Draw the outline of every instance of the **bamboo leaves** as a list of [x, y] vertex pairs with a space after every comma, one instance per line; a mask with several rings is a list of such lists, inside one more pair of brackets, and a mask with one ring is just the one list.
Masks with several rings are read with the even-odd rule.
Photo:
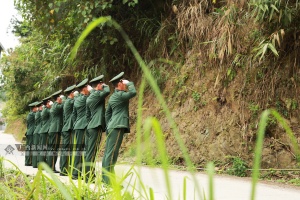
[[276, 44], [277, 44], [279, 48], [281, 46], [281, 42], [285, 34], [285, 32], [283, 29], [279, 29], [281, 30], [275, 32], [270, 35], [268, 39], [263, 40], [257, 47], [253, 49], [253, 52], [256, 52], [256, 56], [255, 54], [254, 58], [255, 59], [259, 57], [259, 61], [260, 61], [264, 58], [268, 51], [272, 51], [270, 52], [277, 57], [279, 56], [278, 50], [276, 48]]
[[262, 60], [263, 59], [265, 55], [268, 50], [271, 50], [275, 56], [279, 56], [279, 55], [276, 49], [273, 44], [269, 42], [265, 42], [265, 40], [261, 42], [258, 47], [253, 50], [253, 51], [257, 51], [256, 56], [255, 54], [254, 58], [260, 57], [259, 60]]
[[289, 6], [289, 0], [284, 3], [280, 0], [252, 0], [250, 4], [253, 8], [254, 8], [252, 14], [254, 18], [255, 16], [256, 21], [263, 22], [266, 18], [270, 22], [278, 23], [279, 24], [283, 23], [286, 25], [290, 24], [292, 20], [291, 16], [292, 12], [292, 11]]

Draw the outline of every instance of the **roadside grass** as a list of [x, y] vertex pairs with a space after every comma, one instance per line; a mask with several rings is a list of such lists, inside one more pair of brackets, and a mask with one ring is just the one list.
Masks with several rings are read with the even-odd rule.
[[[209, 178], [208, 192], [203, 192], [195, 177], [196, 168], [192, 163], [186, 147], [180, 137], [179, 131], [175, 122], [171, 115], [166, 102], [162, 95], [158, 86], [149, 69], [133, 45], [131, 41], [120, 25], [109, 17], [101, 17], [89, 24], [77, 41], [71, 55], [71, 60], [75, 56], [80, 45], [92, 30], [98, 26], [108, 22], [120, 32], [139, 64], [143, 73], [143, 78], [139, 90], [137, 114], [137, 124], [136, 131], [137, 139], [136, 143], [137, 160], [127, 172], [122, 177], [118, 177], [113, 183], [111, 188], [104, 187], [98, 175], [95, 183], [85, 182], [86, 177], [83, 172], [82, 180], [73, 181], [70, 174], [68, 177], [68, 183], [63, 183], [51, 170], [45, 163], [40, 163], [37, 174], [33, 178], [33, 183], [15, 165], [18, 176], [13, 176], [9, 179], [5, 179], [4, 183], [1, 183], [0, 190], [4, 192], [4, 195], [10, 195], [8, 199], [100, 199], [111, 199], [115, 200], [128, 199], [138, 199], [155, 200], [154, 191], [152, 188], [147, 188], [142, 182], [139, 176], [139, 171], [134, 170], [134, 166], [140, 166], [145, 155], [152, 155], [153, 145], [158, 152], [158, 156], [157, 160], [161, 163], [161, 167], [164, 173], [164, 180], [167, 190], [166, 199], [187, 199], [187, 188], [186, 178], [182, 179], [183, 185], [181, 196], [173, 196], [170, 180], [170, 167], [164, 134], [158, 120], [151, 116], [145, 119], [142, 118], [143, 106], [143, 96], [146, 84], [149, 84], [161, 106], [172, 129], [177, 143], [179, 145], [184, 157], [184, 161], [187, 165], [187, 169], [190, 173], [195, 187], [195, 196], [210, 200], [214, 200], [214, 183], [213, 183], [215, 171], [213, 161], [207, 164], [206, 171]], [[254, 200], [256, 196], [256, 187], [260, 173], [259, 171], [265, 130], [270, 116], [274, 116], [281, 125], [286, 131], [289, 137], [296, 156], [300, 159], [299, 147], [296, 139], [294, 135], [283, 118], [273, 109], [267, 110], [262, 113], [257, 134], [252, 175], [252, 189], [250, 197], [244, 197]], [[19, 175], [24, 181], [23, 189], [18, 190], [16, 185]], [[241, 167], [239, 173], [243, 173], [244, 167], [242, 161], [236, 160], [237, 166]], [[151, 156], [147, 157], [149, 165], [155, 166], [153, 160]], [[121, 189], [120, 186], [126, 178], [128, 187]], [[137, 175], [136, 179], [132, 178], [133, 172]], [[42, 172], [43, 169], [48, 174], [46, 175]], [[154, 137], [154, 140], [150, 140], [149, 137]], [[1, 179], [6, 176], [2, 175]], [[0, 171], [0, 174], [4, 174]]]

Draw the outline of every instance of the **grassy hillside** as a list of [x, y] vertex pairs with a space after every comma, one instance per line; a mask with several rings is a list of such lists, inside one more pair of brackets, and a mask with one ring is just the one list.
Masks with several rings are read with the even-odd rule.
[[[189, 151], [192, 160], [197, 166], [202, 167], [209, 161], [214, 161], [218, 166], [226, 168], [231, 165], [233, 157], [239, 157], [251, 167], [253, 160], [253, 153], [259, 117], [262, 111], [269, 108], [274, 108], [285, 118], [298, 138], [300, 137], [299, 130], [299, 102], [298, 98], [299, 90], [299, 45], [295, 38], [299, 37], [299, 23], [295, 22], [294, 26], [287, 26], [287, 19], [278, 14], [282, 12], [294, 12], [286, 3], [277, 4], [279, 13], [272, 13], [267, 11], [262, 15], [259, 5], [271, 6], [261, 1], [219, 1], [207, 10], [206, 1], [182, 1], [172, 7], [173, 17], [161, 22], [170, 26], [175, 25], [173, 34], [165, 27], [161, 31], [167, 30], [169, 34], [159, 48], [169, 53], [163, 54], [165, 59], [160, 59], [150, 62], [149, 65], [162, 91], [174, 118], [179, 126], [181, 137]], [[298, 168], [296, 157], [286, 133], [277, 123], [275, 119], [271, 117], [268, 124], [262, 158], [262, 168]], [[169, 154], [173, 163], [185, 165], [183, 156], [159, 104], [151, 91], [146, 91], [143, 107], [143, 117], [154, 116], [160, 120], [165, 134]], [[133, 131], [128, 137], [129, 143], [124, 144], [125, 148], [131, 149], [136, 139], [134, 132], [135, 123], [133, 123]], [[136, 120], [136, 110], [137, 102], [132, 102], [132, 122]], [[154, 160], [158, 153], [154, 151], [152, 156]], [[298, 14], [294, 13], [295, 19], [299, 18]], [[139, 76], [137, 80], [139, 84]]]

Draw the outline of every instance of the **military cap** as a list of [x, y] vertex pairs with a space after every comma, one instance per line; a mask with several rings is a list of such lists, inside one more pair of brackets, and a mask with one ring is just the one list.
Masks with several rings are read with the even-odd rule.
[[50, 100], [51, 96], [49, 96], [45, 98], [41, 101], [45, 102], [49, 100]]
[[68, 87], [63, 91], [66, 92], [70, 92], [74, 90], [76, 86], [77, 85], [73, 85]]
[[39, 101], [41, 102], [36, 102], [35, 106], [38, 106], [42, 105], [43, 101]]
[[110, 82], [115, 82], [121, 80], [124, 74], [124, 72], [122, 72], [120, 73], [109, 81]]
[[76, 88], [80, 88], [85, 86], [87, 84], [88, 80], [87, 78], [85, 79], [78, 84], [77, 83]]
[[89, 82], [89, 83], [98, 82], [102, 81], [102, 80], [104, 76], [105, 75], [101, 75], [95, 78], [90, 81]]
[[61, 94], [62, 90], [58, 90], [58, 91], [52, 94], [51, 97], [55, 98], [56, 97], [57, 97]]
[[27, 106], [32, 107], [36, 106], [36, 103], [38, 102], [34, 102], [32, 103]]

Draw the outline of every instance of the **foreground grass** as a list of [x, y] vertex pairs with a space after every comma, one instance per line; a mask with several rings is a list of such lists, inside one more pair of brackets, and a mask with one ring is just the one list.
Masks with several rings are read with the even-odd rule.
[[114, 182], [111, 188], [103, 185], [99, 177], [96, 178], [95, 182], [87, 181], [85, 175], [76, 181], [72, 180], [71, 175], [67, 177], [67, 181], [61, 179], [44, 163], [39, 164], [39, 169], [35, 176], [29, 176], [24, 174], [17, 166], [12, 163], [14, 165], [14, 169], [6, 169], [3, 165], [3, 161], [11, 162], [0, 157], [0, 199], [54, 199], [59, 200], [70, 199], [112, 199], [110, 200], [119, 199], [124, 199], [128, 200], [133, 199], [132, 194], [128, 193], [128, 188], [121, 192], [120, 182]]

